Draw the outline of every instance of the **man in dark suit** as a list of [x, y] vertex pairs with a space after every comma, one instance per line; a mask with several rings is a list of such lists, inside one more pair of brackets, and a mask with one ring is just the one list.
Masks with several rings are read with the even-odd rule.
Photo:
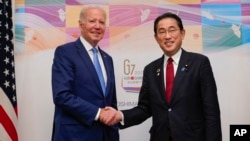
[[[125, 128], [142, 123], [142, 122], [152, 116], [152, 126], [150, 130], [150, 141], [221, 141], [222, 139], [221, 131], [220, 110], [217, 95], [217, 89], [215, 81], [209, 59], [205, 56], [200, 54], [188, 52], [181, 48], [185, 33], [181, 19], [177, 15], [170, 13], [166, 13], [156, 18], [154, 25], [154, 36], [161, 49], [163, 50], [164, 54], [163, 56], [147, 65], [144, 69], [142, 86], [140, 91], [138, 105], [132, 109], [126, 110], [121, 110], [122, 114], [114, 120], [104, 120], [107, 124], [111, 125], [117, 122], [121, 121], [121, 128]], [[169, 73], [166, 69], [169, 58], [172, 58], [174, 80], [170, 80], [167, 78]], [[170, 89], [170, 91], [165, 94], [166, 89]], [[168, 81], [173, 81], [173, 83], [169, 85]], [[115, 110], [111, 108], [106, 108], [110, 110]]]
[[[116, 114], [111, 111], [105, 111], [104, 107], [107, 106], [117, 109], [117, 104], [114, 72], [113, 61], [111, 57], [101, 49], [98, 47], [98, 42], [104, 37], [106, 17], [104, 10], [96, 6], [90, 6], [81, 10], [79, 22], [79, 27], [81, 31], [81, 37], [76, 40], [76, 41], [62, 45], [56, 48], [52, 69], [52, 79], [53, 99], [55, 106], [52, 140], [55, 141], [119, 141], [118, 126], [108, 126], [102, 123], [103, 117], [110, 118]], [[93, 48], [97, 48], [97, 54], [103, 77], [103, 90], [98, 75], [93, 62], [94, 58]]]

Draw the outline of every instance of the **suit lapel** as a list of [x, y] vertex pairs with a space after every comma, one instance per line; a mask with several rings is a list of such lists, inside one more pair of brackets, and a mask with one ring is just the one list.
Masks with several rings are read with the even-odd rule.
[[188, 53], [184, 50], [182, 50], [182, 52], [178, 67], [176, 73], [174, 81], [173, 89], [172, 94], [171, 100], [171, 104], [174, 103], [175, 98], [178, 96], [178, 90], [181, 86], [182, 88], [182, 83], [188, 70], [186, 66], [187, 65], [189, 64], [189, 60]]
[[166, 101], [165, 90], [164, 75], [165, 77], [164, 72], [164, 67], [163, 69], [164, 63], [163, 65], [164, 61], [164, 54], [159, 60], [156, 65], [155, 70], [156, 68], [155, 72], [156, 78], [156, 86], [159, 86], [159, 88], [162, 99], [164, 99], [164, 101]]
[[100, 54], [101, 54], [105, 69], [106, 70], [107, 80], [105, 92], [105, 95], [107, 95], [108, 90], [109, 92], [110, 86], [110, 82], [109, 84], [110, 80], [111, 76], [110, 77], [111, 74], [109, 73], [113, 70], [109, 70], [113, 68], [114, 67], [110, 66], [109, 62], [108, 64], [108, 59], [107, 55], [103, 52], [104, 51], [100, 49], [100, 46], [99, 48]]
[[101, 92], [102, 92], [101, 83], [100, 85], [99, 79], [97, 73], [92, 73], [97, 71], [95, 69], [95, 68], [89, 55], [87, 51], [83, 46], [80, 40], [79, 38], [76, 42], [76, 44], [77, 50], [79, 54], [82, 59], [82, 60], [86, 66], [86, 67], [89, 71], [89, 74], [86, 75], [90, 75], [94, 78], [93, 79]]

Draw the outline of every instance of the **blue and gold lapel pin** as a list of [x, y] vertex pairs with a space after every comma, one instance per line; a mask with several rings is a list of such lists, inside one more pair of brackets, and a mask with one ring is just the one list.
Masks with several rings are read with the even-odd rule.
[[157, 72], [157, 76], [161, 75], [160, 74], [160, 69], [158, 67]]
[[189, 67], [187, 63], [186, 65], [181, 68], [181, 72], [182, 71], [188, 72], [188, 67]]

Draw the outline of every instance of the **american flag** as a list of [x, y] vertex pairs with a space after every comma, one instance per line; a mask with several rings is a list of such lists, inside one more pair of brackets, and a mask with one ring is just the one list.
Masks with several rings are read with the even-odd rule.
[[17, 126], [17, 102], [16, 93], [15, 78], [14, 57], [13, 34], [12, 8], [12, 5], [11, 0], [0, 0], [0, 141], [18, 141]]

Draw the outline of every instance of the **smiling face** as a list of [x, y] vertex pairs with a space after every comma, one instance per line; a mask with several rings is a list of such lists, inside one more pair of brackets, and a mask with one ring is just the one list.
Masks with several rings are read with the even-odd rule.
[[156, 29], [155, 38], [157, 42], [163, 51], [167, 56], [172, 56], [181, 48], [182, 42], [185, 36], [185, 30], [183, 29], [181, 30], [178, 25], [177, 21], [173, 18], [168, 17], [160, 20], [156, 26]]
[[83, 11], [82, 11], [79, 22], [79, 25], [81, 32], [82, 37], [93, 46], [93, 47], [97, 45], [99, 41], [103, 38], [105, 32], [106, 24], [105, 26], [106, 16], [103, 10], [97, 7], [91, 7], [87, 9], [86, 9]]

